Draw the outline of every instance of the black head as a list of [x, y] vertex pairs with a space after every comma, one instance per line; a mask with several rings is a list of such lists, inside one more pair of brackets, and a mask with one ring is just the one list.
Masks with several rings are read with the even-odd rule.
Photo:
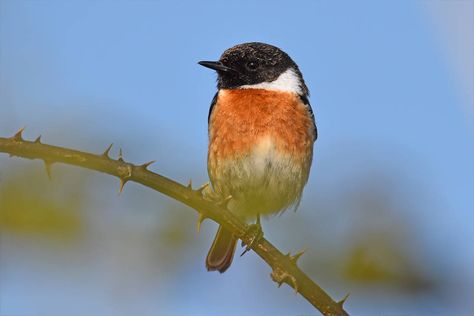
[[308, 90], [304, 82], [301, 72], [296, 64], [287, 54], [277, 47], [259, 42], [251, 42], [237, 45], [226, 50], [217, 62], [213, 61], [202, 61], [198, 64], [216, 70], [218, 74], [218, 89], [234, 89], [243, 86], [274, 82], [284, 73], [290, 70], [299, 89], [298, 90], [301, 95], [308, 96]]

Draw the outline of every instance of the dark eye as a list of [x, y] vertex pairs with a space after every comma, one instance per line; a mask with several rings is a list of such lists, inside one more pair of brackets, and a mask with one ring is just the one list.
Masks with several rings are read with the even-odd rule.
[[255, 61], [251, 61], [246, 64], [247, 69], [252, 70], [250, 71], [256, 70], [259, 66], [258, 62]]

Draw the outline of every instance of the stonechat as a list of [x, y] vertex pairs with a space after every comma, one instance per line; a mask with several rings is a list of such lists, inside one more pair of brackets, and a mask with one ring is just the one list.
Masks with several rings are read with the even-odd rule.
[[[313, 112], [308, 100], [309, 92], [298, 66], [287, 54], [277, 47], [259, 42], [252, 42], [237, 45], [226, 50], [217, 61], [200, 61], [200, 65], [215, 70], [218, 76], [216, 93], [211, 104], [208, 117], [209, 144], [208, 149], [208, 171], [214, 193], [223, 198], [230, 196], [229, 209], [237, 215], [245, 219], [256, 216], [274, 214], [290, 208], [296, 208], [301, 198], [303, 189], [308, 179], [313, 155], [313, 145], [317, 137], [317, 131]], [[220, 226], [206, 259], [207, 270], [223, 272], [231, 265], [238, 238]]]

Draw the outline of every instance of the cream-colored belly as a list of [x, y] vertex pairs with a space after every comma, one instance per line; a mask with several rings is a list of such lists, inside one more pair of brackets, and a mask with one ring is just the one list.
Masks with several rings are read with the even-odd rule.
[[278, 212], [298, 203], [304, 186], [308, 177], [311, 158], [302, 159], [291, 154], [278, 151], [273, 140], [270, 136], [264, 136], [259, 139], [254, 147], [247, 153], [235, 159], [214, 160], [215, 165], [209, 170], [214, 189], [219, 194], [223, 196], [232, 195], [232, 199], [228, 207], [236, 213], [244, 217], [249, 217], [259, 214], [263, 215]]

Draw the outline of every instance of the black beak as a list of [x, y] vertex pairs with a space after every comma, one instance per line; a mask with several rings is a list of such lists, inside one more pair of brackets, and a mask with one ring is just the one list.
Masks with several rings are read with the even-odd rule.
[[235, 70], [222, 64], [221, 62], [217, 61], [199, 61], [198, 64], [211, 69], [218, 71], [227, 72], [231, 71], [235, 71]]

